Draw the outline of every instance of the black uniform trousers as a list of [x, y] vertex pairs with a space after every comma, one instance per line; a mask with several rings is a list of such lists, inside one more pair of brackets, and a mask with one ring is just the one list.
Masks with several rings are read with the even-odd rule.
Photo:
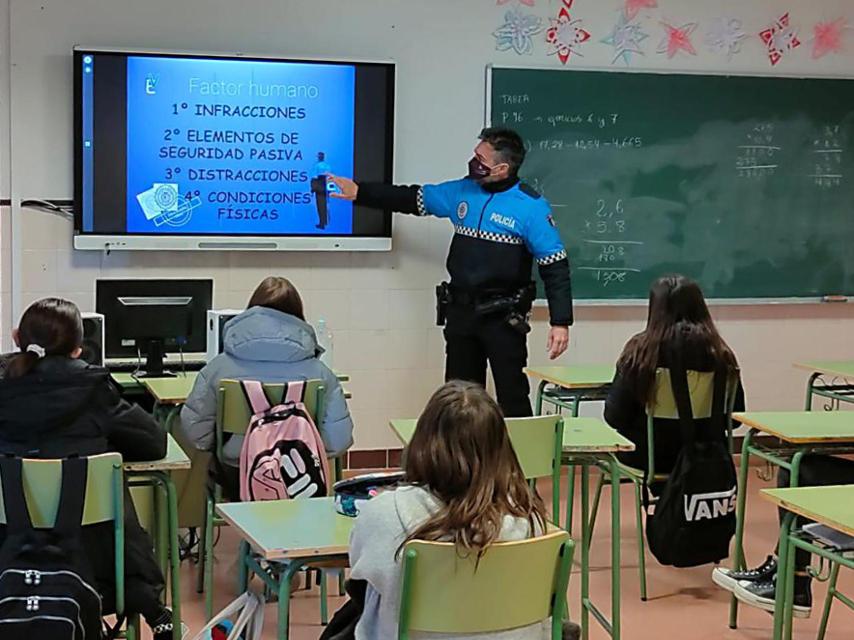
[[452, 303], [447, 308], [447, 321], [444, 333], [446, 344], [446, 357], [445, 380], [466, 380], [486, 386], [486, 369], [488, 363], [492, 371], [498, 402], [506, 417], [523, 417], [532, 415], [529, 393], [529, 382], [523, 370], [527, 364], [527, 336], [512, 328], [505, 319], [506, 313], [482, 317], [478, 317], [471, 306], [456, 305]]
[[325, 229], [328, 223], [328, 196], [326, 188], [327, 184], [324, 176], [312, 178], [311, 183], [311, 190], [314, 194], [316, 207], [318, 214], [318, 228]]

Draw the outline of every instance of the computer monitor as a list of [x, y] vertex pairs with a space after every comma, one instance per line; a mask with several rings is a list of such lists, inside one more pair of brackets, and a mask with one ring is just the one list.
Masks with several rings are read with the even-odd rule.
[[193, 353], [205, 352], [206, 347], [206, 316], [212, 305], [213, 280], [208, 279], [174, 280], [135, 279], [117, 280], [96, 280], [96, 310], [105, 316], [105, 350], [107, 359], [146, 358], [145, 371], [139, 373], [139, 377], [161, 377], [168, 374], [163, 367], [163, 355], [170, 352]]

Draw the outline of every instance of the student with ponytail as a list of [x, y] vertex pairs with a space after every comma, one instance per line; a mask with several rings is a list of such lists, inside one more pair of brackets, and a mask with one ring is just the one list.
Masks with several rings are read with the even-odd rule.
[[[49, 297], [33, 303], [24, 313], [13, 337], [21, 352], [4, 358], [0, 374], [0, 453], [32, 458], [64, 458], [72, 455], [89, 456], [112, 451], [121, 453], [125, 461], [160, 459], [166, 452], [166, 434], [160, 425], [144, 410], [123, 400], [111, 382], [107, 369], [90, 366], [80, 360], [83, 331], [81, 314], [73, 302]], [[125, 505], [126, 611], [132, 614], [141, 614], [152, 628], [154, 640], [172, 639], [172, 614], [160, 603], [165, 581], [153, 554], [151, 540], [139, 524], [130, 496], [126, 493]], [[107, 612], [113, 605], [115, 595], [112, 523], [83, 527], [83, 548], [92, 551], [88, 558]], [[5, 538], [5, 527], [0, 527], [0, 544]]]
[[[451, 381], [435, 392], [418, 420], [415, 432], [404, 456], [405, 484], [394, 490], [383, 493], [363, 506], [353, 529], [350, 546], [351, 580], [367, 582], [363, 612], [354, 633], [357, 640], [383, 640], [397, 637], [401, 582], [401, 552], [406, 542], [414, 539], [453, 542], [461, 555], [483, 555], [494, 542], [526, 539], [542, 534], [546, 528], [546, 511], [542, 500], [528, 485], [512, 448], [500, 408], [482, 387], [472, 382]], [[550, 621], [544, 620], [531, 626], [504, 632], [458, 636], [467, 640], [540, 640], [550, 637]], [[571, 634], [578, 629], [569, 628], [565, 632]]]

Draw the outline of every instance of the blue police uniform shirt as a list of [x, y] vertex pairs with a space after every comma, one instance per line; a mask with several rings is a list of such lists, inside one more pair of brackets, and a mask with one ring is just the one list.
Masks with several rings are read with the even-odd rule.
[[505, 191], [489, 192], [472, 179], [464, 179], [422, 186], [417, 194], [418, 214], [451, 219], [456, 231], [447, 261], [452, 284], [471, 289], [489, 287], [498, 289], [524, 286], [531, 280], [532, 256], [541, 268], [567, 258], [567, 253], [554, 224], [549, 203], [520, 181]]

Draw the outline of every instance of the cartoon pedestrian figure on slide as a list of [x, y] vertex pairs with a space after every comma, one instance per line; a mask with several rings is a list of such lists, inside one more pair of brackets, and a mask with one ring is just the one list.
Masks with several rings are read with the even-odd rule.
[[328, 223], [328, 196], [327, 175], [331, 174], [331, 166], [326, 161], [324, 152], [318, 152], [317, 157], [317, 162], [313, 167], [311, 183], [311, 190], [314, 194], [319, 221], [316, 227], [321, 230], [325, 229]]

